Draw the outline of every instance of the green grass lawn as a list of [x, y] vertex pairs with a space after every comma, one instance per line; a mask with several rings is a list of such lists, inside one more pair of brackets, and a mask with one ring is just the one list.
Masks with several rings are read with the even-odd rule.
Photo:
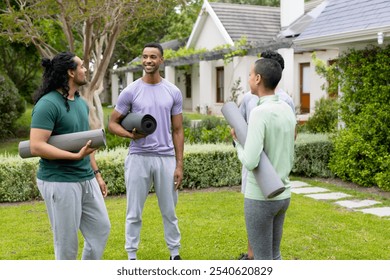
[[[283, 258], [287, 260], [383, 260], [390, 259], [390, 219], [348, 210], [329, 201], [319, 201], [299, 195], [293, 194], [291, 204], [287, 213], [282, 244]], [[237, 258], [246, 248], [247, 243], [244, 222], [243, 197], [237, 188], [223, 188], [198, 191], [180, 191], [177, 213], [182, 237], [182, 258], [189, 260], [229, 260]], [[0, 259], [7, 260], [49, 260], [54, 258], [52, 237], [44, 203], [40, 201], [16, 204], [0, 204], [1, 237], [0, 244]], [[142, 260], [166, 260], [169, 256], [163, 236], [163, 226], [155, 194], [151, 194], [147, 200], [145, 206], [138, 258]], [[106, 202], [112, 227], [107, 246], [104, 255], [104, 259], [123, 260], [127, 258], [124, 248], [124, 228], [126, 201], [124, 197], [107, 197]], [[356, 198], [374, 199], [382, 202], [382, 206], [390, 206], [390, 201], [374, 194], [362, 193], [319, 182], [297, 178], [318, 186], [351, 194]], [[80, 255], [82, 246], [82, 239], [80, 235]]]

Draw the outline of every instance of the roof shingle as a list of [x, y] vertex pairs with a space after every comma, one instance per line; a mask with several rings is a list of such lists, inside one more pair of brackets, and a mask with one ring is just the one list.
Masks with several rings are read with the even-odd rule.
[[246, 36], [248, 42], [262, 41], [264, 42], [273, 40], [280, 29], [280, 11], [279, 7], [270, 7], [251, 5], [231, 4], [227, 3], [211, 2], [210, 4], [216, 14], [233, 41], [237, 41], [244, 36]]

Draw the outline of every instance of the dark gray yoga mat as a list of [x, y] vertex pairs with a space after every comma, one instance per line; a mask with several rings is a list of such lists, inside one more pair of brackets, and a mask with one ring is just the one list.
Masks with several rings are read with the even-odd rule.
[[[98, 148], [106, 145], [106, 137], [104, 129], [95, 129], [97, 130], [92, 130], [73, 133], [51, 136], [48, 141], [48, 143], [60, 149], [68, 151], [75, 152], [79, 151], [83, 147], [84, 147], [89, 140], [92, 140], [91, 147], [94, 148]], [[19, 154], [22, 158], [26, 158], [33, 157], [30, 150], [30, 140], [19, 142]]]
[[[285, 187], [279, 176], [276, 172], [264, 151], [260, 154], [260, 160], [259, 164], [253, 171], [254, 175], [259, 186], [264, 196], [268, 198], [272, 198], [282, 193], [285, 189]], [[234, 129], [239, 143], [244, 146], [247, 134], [247, 124], [245, 120], [241, 114], [237, 105], [233, 102], [228, 102], [223, 105], [221, 111], [230, 126]]]
[[131, 131], [135, 128], [137, 133], [141, 134], [145, 134], [147, 135], [151, 134], [156, 130], [157, 124], [156, 120], [155, 119], [152, 115], [148, 114], [133, 113], [129, 113], [122, 121], [121, 124], [126, 130]]

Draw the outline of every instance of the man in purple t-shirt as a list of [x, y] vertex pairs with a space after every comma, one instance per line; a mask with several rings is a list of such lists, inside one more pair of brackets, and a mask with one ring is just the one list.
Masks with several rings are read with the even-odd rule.
[[[160, 44], [150, 43], [144, 46], [142, 57], [142, 64], [145, 75], [127, 86], [120, 94], [115, 109], [111, 115], [108, 128], [114, 134], [132, 139], [128, 155], [125, 161], [125, 178], [127, 198], [126, 227], [126, 242], [125, 247], [129, 259], [135, 259], [140, 239], [143, 207], [150, 189], [153, 184], [157, 197], [164, 224], [164, 235], [170, 254], [170, 259], [175, 260], [181, 259], [179, 253], [181, 236], [178, 226], [178, 220], [175, 212], [178, 196], [178, 189], [181, 185], [183, 177], [183, 165], [184, 133], [182, 123], [182, 94], [177, 87], [160, 76], [159, 68], [163, 61], [163, 50]], [[157, 120], [157, 127], [154, 133], [147, 135], [143, 135], [134, 130], [129, 132], [119, 124], [129, 112], [152, 115]]]

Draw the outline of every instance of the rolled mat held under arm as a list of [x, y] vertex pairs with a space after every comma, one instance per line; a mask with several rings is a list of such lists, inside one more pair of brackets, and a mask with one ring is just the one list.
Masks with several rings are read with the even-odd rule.
[[[48, 143], [60, 149], [72, 152], [77, 152], [83, 147], [84, 147], [89, 140], [93, 140], [90, 147], [94, 148], [98, 148], [106, 145], [106, 137], [104, 129], [95, 129], [97, 130], [92, 130], [73, 133], [51, 136], [48, 141]], [[31, 154], [30, 147], [30, 141], [23, 141], [19, 143], [19, 155], [23, 158], [35, 157]]]
[[[279, 176], [272, 165], [264, 151], [261, 152], [259, 165], [252, 171], [256, 180], [263, 194], [267, 198], [272, 198], [277, 196], [282, 193], [285, 189], [285, 187]], [[234, 102], [228, 102], [223, 105], [221, 111], [230, 126], [234, 128], [237, 139], [240, 144], [244, 146], [246, 140], [247, 132], [247, 125], [237, 106]]]
[[132, 113], [130, 113], [126, 115], [126, 117], [122, 120], [121, 124], [126, 130], [131, 131], [135, 128], [137, 133], [141, 134], [145, 134], [147, 135], [151, 134], [155, 131], [157, 127], [157, 123], [155, 119], [152, 115], [148, 114]]

